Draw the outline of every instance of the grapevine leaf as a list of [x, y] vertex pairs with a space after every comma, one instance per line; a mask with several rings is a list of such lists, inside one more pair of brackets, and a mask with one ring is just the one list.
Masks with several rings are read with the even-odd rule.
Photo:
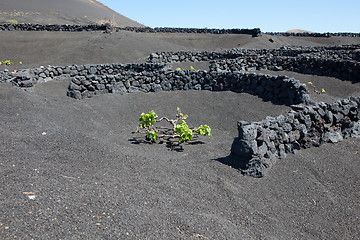
[[181, 121], [180, 123], [175, 126], [174, 132], [180, 136], [179, 141], [179, 143], [186, 142], [186, 141], [190, 141], [193, 137], [194, 134], [190, 128], [189, 130], [189, 128], [185, 121]]
[[200, 126], [196, 129], [194, 130], [198, 133], [205, 136], [211, 136], [211, 128], [207, 125], [202, 125]]
[[142, 113], [139, 119], [140, 123], [139, 126], [141, 128], [147, 128], [153, 125], [154, 125], [155, 122], [157, 117], [158, 117], [154, 111], [153, 110], [148, 113], [149, 114]]
[[158, 136], [157, 132], [155, 131], [149, 131], [147, 134], [147, 138], [152, 141], [155, 142], [157, 140]]

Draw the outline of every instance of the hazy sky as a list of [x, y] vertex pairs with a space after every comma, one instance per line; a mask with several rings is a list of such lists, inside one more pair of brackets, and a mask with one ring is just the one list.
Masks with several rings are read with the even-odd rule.
[[224, 0], [220, 1], [204, 0], [184, 0], [176, 1], [154, 0], [128, 0], [124, 1], [114, 0], [98, 0], [119, 13], [129, 18], [147, 26], [154, 27], [169, 27], [220, 28], [252, 28], [259, 27], [263, 32], [272, 31], [286, 31], [292, 29], [302, 29], [317, 32], [360, 32], [360, 0], [299, 0], [295, 1], [287, 0]]

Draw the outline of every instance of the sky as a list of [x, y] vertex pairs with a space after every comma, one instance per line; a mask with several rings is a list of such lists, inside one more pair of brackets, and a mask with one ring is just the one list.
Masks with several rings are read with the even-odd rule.
[[301, 29], [316, 32], [360, 32], [360, 0], [299, 0], [295, 1], [289, 0], [224, 0], [217, 1], [209, 0], [183, 0], [179, 1], [151, 0], [98, 0], [101, 2], [121, 14], [144, 25], [151, 27], [217, 28], [260, 28], [262, 32], [282, 32], [293, 29]]

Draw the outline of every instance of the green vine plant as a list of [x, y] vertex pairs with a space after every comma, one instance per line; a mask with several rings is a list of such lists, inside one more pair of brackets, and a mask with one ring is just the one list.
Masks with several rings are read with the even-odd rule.
[[[188, 115], [182, 113], [179, 107], [177, 110], [176, 119], [170, 119], [166, 117], [158, 118], [157, 114], [152, 110], [148, 114], [142, 113], [139, 119], [140, 123], [138, 129], [135, 133], [145, 134], [145, 140], [150, 143], [160, 142], [159, 143], [167, 142], [173, 151], [176, 146], [181, 146], [183, 143], [188, 142], [194, 139], [199, 135], [207, 136], [211, 136], [211, 128], [207, 125], [201, 125], [197, 128], [190, 128], [185, 121], [188, 117]], [[155, 127], [155, 123], [165, 122], [169, 123], [172, 127], [156, 126]]]
[[[9, 60], [4, 60], [6, 61], [0, 61], [0, 65], [6, 65], [7, 66], [14, 65], [14, 62]], [[19, 64], [22, 65], [23, 63], [24, 62], [20, 61]], [[16, 62], [15, 64], [17, 64]]]
[[13, 24], [19, 24], [19, 21], [14, 19], [9, 19], [5, 21], [8, 23]]
[[0, 65], [13, 65], [14, 63], [13, 62], [9, 60], [4, 60], [6, 61], [0, 61]]

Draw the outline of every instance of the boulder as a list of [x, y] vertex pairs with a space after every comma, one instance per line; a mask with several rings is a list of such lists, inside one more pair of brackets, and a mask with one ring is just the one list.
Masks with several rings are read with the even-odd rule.
[[246, 141], [242, 140], [239, 138], [235, 138], [235, 140], [234, 140], [231, 148], [231, 152], [236, 155], [242, 157], [250, 157], [256, 155], [258, 152], [257, 146], [257, 142], [254, 140], [250, 141]]
[[115, 84], [113, 90], [112, 88], [112, 93], [116, 94], [120, 94], [122, 95], [128, 92], [128, 91], [122, 82], [118, 82], [120, 83]]

